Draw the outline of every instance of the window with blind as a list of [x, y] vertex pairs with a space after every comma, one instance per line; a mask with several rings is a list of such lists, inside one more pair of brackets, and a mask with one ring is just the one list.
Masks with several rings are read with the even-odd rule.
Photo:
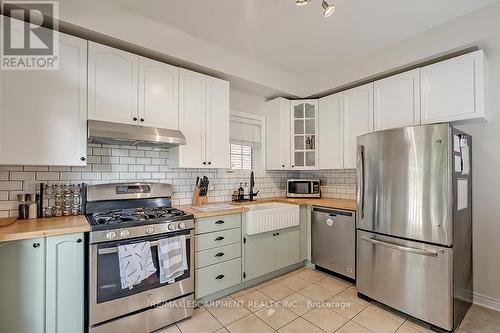
[[252, 147], [250, 146], [238, 144], [231, 144], [230, 156], [231, 158], [231, 169], [242, 170], [252, 170]]
[[231, 115], [230, 120], [230, 157], [231, 169], [236, 170], [251, 170], [255, 168], [257, 164], [256, 161], [260, 159], [262, 125], [260, 120], [249, 117], [237, 115]]

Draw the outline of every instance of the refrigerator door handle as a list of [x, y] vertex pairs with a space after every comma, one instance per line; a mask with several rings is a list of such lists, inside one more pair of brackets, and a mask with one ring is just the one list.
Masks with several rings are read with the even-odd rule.
[[357, 198], [358, 218], [363, 219], [364, 217], [364, 160], [364, 145], [358, 145], [357, 150], [357, 181], [358, 185]]
[[420, 255], [437, 257], [436, 256], [439, 254], [435, 251], [429, 250], [415, 249], [417, 248], [407, 247], [387, 242], [378, 240], [372, 238], [366, 237], [361, 237], [362, 240], [372, 243], [372, 244], [384, 246], [390, 248], [399, 250], [405, 252], [407, 252]]

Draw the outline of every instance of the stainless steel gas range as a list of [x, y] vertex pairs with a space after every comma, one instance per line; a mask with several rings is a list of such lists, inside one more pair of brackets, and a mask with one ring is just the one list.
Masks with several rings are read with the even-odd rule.
[[[151, 332], [192, 315], [193, 309], [192, 305], [194, 298], [194, 223], [193, 216], [171, 207], [172, 188], [170, 184], [150, 183], [119, 183], [115, 184], [89, 185], [86, 189], [86, 214], [91, 228], [89, 246], [88, 324], [90, 333], [144, 333]], [[161, 283], [158, 271], [131, 288], [122, 288], [118, 252], [118, 246], [144, 242], [150, 242], [152, 261], [157, 269], [159, 265], [157, 249], [159, 239], [185, 235], [188, 269], [173, 281]]]

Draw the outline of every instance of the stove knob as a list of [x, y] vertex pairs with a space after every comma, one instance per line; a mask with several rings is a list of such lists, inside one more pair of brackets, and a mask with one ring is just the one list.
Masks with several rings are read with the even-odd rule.
[[174, 223], [170, 223], [167, 228], [171, 231], [176, 230], [176, 224]]
[[183, 222], [179, 222], [178, 227], [180, 229], [185, 229], [186, 228], [186, 224]]
[[148, 234], [152, 234], [154, 231], [154, 227], [150, 226], [149, 226], [145, 229], [145, 233]]
[[112, 240], [116, 238], [116, 233], [112, 231], [110, 233], [109, 231], [106, 235], [106, 239], [108, 240]]
[[122, 230], [120, 233], [120, 236], [123, 238], [127, 238], [129, 235], [130, 234], [128, 230], [124, 229], [126, 230]]

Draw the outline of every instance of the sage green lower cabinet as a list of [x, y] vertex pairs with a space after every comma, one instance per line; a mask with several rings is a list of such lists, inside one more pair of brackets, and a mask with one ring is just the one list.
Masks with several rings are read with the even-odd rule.
[[301, 261], [300, 254], [300, 227], [292, 227], [254, 235], [245, 235], [244, 248], [244, 275], [247, 281], [299, 262]]
[[69, 332], [82, 333], [84, 326], [84, 249], [83, 234], [72, 234], [62, 236], [48, 237], [46, 243], [47, 248], [46, 259], [46, 323], [47, 333], [65, 333]]
[[36, 239], [4, 242], [0, 243], [0, 263], [2, 267], [0, 275], [0, 332], [11, 333], [45, 333], [45, 238], [34, 238]]
[[291, 265], [300, 262], [300, 231], [298, 226], [293, 228], [289, 228], [277, 230], [277, 234], [275, 244], [276, 244], [275, 248], [276, 252], [275, 254], [276, 262], [276, 269], [280, 269]]
[[229, 214], [231, 215], [218, 216], [196, 219], [195, 222], [195, 298], [198, 299], [213, 294], [241, 283], [242, 279], [241, 250], [241, 230], [242, 218], [241, 214]]
[[245, 278], [248, 280], [261, 276], [274, 271], [276, 267], [275, 252], [275, 232], [268, 232], [252, 235], [246, 235], [244, 243], [244, 266]]
[[0, 289], [0, 333], [82, 333], [84, 329], [84, 249], [83, 234], [68, 235], [7, 242], [0, 242], [0, 262], [2, 266]]

